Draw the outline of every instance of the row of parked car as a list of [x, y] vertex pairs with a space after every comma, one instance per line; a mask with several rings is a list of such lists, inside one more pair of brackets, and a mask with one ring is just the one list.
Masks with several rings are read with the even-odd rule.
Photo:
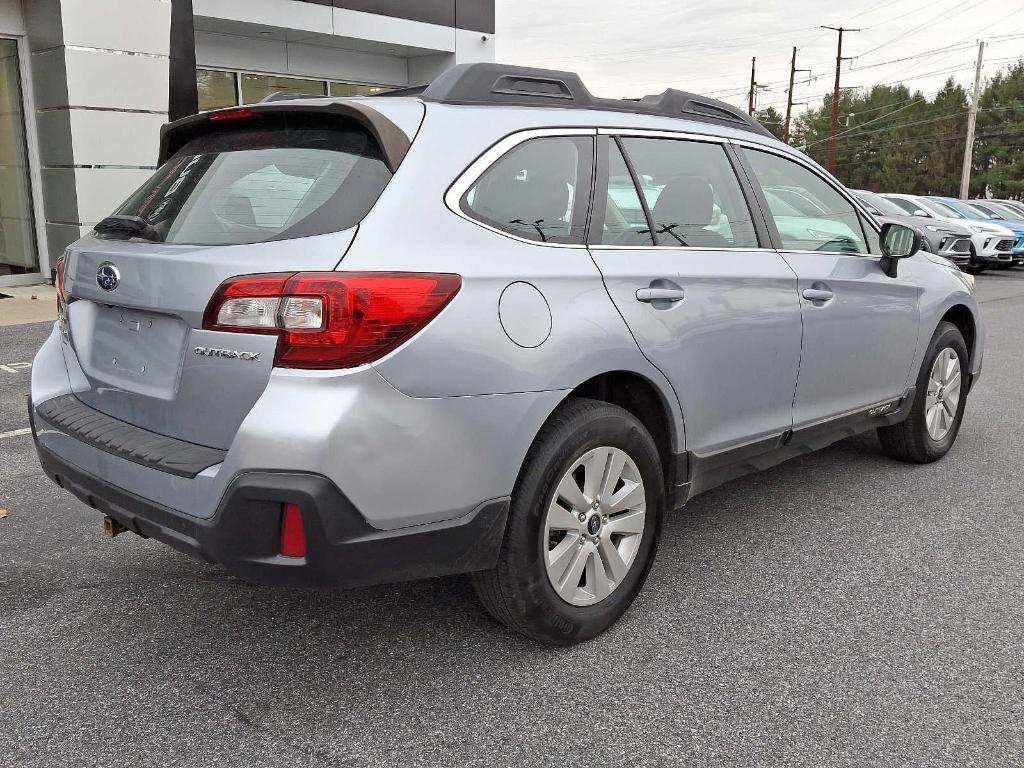
[[922, 234], [927, 250], [950, 259], [964, 270], [977, 273], [993, 267], [1005, 269], [1024, 265], [1024, 202], [1008, 200], [960, 200], [946, 197], [888, 193], [881, 194], [855, 189], [854, 194], [878, 219], [895, 221], [912, 226]]

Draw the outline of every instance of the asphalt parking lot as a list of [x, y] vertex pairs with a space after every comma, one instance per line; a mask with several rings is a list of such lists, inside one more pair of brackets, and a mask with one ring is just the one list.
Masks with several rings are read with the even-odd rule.
[[0, 327], [0, 507], [9, 511], [0, 521], [0, 766], [599, 766], [1011, 766], [1024, 764], [1024, 402], [1024, 270], [979, 275], [978, 288], [989, 330], [984, 375], [971, 397], [959, 441], [945, 461], [927, 466], [900, 465], [881, 456], [873, 436], [855, 438], [699, 497], [669, 520], [652, 577], [629, 614], [606, 635], [579, 648], [549, 649], [509, 634], [484, 615], [465, 579], [455, 578], [329, 594], [253, 587], [153, 542], [127, 534], [112, 541], [101, 536], [100, 516], [51, 484], [39, 471], [29, 435], [10, 434], [26, 427], [27, 363], [49, 331], [49, 323]]

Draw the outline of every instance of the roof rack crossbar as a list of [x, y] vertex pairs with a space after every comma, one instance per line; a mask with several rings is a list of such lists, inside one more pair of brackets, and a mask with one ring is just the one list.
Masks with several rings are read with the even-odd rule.
[[420, 96], [424, 101], [468, 105], [541, 106], [612, 111], [680, 118], [729, 126], [770, 136], [770, 132], [757, 121], [734, 105], [675, 89], [669, 89], [658, 95], [648, 95], [638, 100], [597, 98], [593, 96], [576, 73], [491, 63], [458, 64], [424, 87]]

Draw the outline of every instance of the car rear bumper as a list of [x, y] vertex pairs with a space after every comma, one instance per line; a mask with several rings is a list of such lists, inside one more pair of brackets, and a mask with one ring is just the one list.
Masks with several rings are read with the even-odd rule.
[[[231, 480], [214, 516], [200, 519], [135, 495], [77, 467], [36, 441], [36, 448], [43, 471], [62, 488], [130, 531], [162, 542], [204, 561], [220, 563], [238, 577], [259, 583], [323, 587], [350, 587], [478, 571], [494, 567], [501, 544], [509, 505], [508, 497], [488, 500], [456, 519], [386, 531], [374, 529], [330, 479], [312, 473], [257, 471], [240, 473]], [[305, 557], [286, 557], [279, 554], [283, 503], [297, 504], [301, 512], [306, 543]], [[29, 407], [34, 437], [37, 433], [35, 408]]]

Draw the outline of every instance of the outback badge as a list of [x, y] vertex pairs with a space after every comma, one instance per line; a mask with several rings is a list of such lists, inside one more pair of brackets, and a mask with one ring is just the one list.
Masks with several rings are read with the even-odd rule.
[[210, 347], [196, 346], [193, 351], [196, 355], [252, 361], [260, 361], [261, 352], [240, 351]]

